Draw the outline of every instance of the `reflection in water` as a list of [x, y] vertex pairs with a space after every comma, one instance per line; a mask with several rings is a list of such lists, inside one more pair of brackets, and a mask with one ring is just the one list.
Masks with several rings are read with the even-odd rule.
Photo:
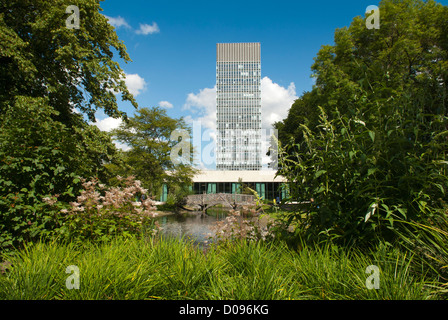
[[209, 209], [205, 215], [202, 215], [201, 212], [191, 212], [179, 214], [175, 213], [157, 218], [157, 220], [162, 228], [162, 234], [179, 238], [183, 237], [192, 241], [197, 244], [201, 244], [210, 239], [211, 236], [214, 236], [214, 231], [211, 229], [216, 222], [225, 219], [226, 215], [226, 211], [215, 209]]

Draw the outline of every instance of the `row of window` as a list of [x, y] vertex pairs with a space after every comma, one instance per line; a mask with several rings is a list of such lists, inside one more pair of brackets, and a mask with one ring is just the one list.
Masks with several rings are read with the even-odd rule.
[[217, 142], [218, 148], [217, 146], [218, 149], [223, 146], [241, 146], [239, 145], [245, 146], [249, 146], [260, 147], [261, 145], [260, 139], [257, 139], [253, 137], [249, 138], [229, 139], [221, 139]]
[[[231, 118], [235, 120], [239, 120], [248, 119], [255, 116], [259, 118], [261, 118], [261, 113], [260, 109], [256, 108], [240, 108], [243, 109], [249, 109], [247, 110], [232, 110], [231, 108], [228, 108], [224, 109], [218, 109], [217, 112], [217, 120], [222, 122], [226, 118]], [[256, 119], [251, 119], [254, 120]]]
[[233, 70], [229, 71], [219, 71], [216, 73], [216, 77], [219, 79], [224, 78], [230, 78], [249, 77], [253, 77], [260, 78], [261, 76], [261, 72], [259, 71], [248, 70], [246, 71], [236, 70]]
[[232, 128], [231, 127], [231, 125], [234, 124], [239, 128], [244, 129], [243, 127], [245, 127], [247, 129], [258, 129], [259, 126], [261, 122], [256, 120], [257, 121], [238, 121], [240, 122], [234, 121], [222, 121], [218, 122], [217, 126], [219, 130]]
[[[251, 130], [234, 130], [222, 131], [218, 131], [218, 143], [222, 142], [223, 141], [235, 141], [235, 139], [249, 139], [249, 141], [259, 141], [261, 137], [261, 133], [253, 133], [261, 131], [253, 129]], [[246, 133], [249, 132], [251, 133]], [[240, 141], [242, 140], [237, 140]]]
[[258, 104], [257, 101], [249, 100], [245, 101], [231, 100], [221, 100], [217, 101], [217, 112], [224, 112], [238, 114], [255, 113], [260, 112], [261, 108], [261, 104]]
[[226, 158], [229, 159], [238, 155], [246, 153], [246, 154], [250, 154], [252, 158], [258, 158], [262, 156], [257, 152], [261, 149], [254, 146], [239, 146], [242, 148], [237, 148], [234, 146], [232, 147], [222, 147], [217, 150], [217, 156], [222, 158]]
[[221, 137], [217, 143], [218, 147], [218, 148], [222, 146], [236, 146], [243, 145], [248, 146], [248, 145], [252, 146], [256, 146], [260, 147], [261, 143], [260, 139], [254, 136], [248, 137], [241, 137], [235, 138], [235, 136], [229, 137], [231, 136], [229, 136], [225, 138]]
[[249, 112], [237, 112], [239, 113], [223, 112], [222, 109], [220, 113], [219, 111], [217, 114], [218, 121], [222, 122], [227, 120], [228, 121], [248, 121], [253, 120], [251, 121], [261, 120], [261, 115], [259, 111]]
[[227, 85], [231, 84], [236, 85], [245, 85], [256, 86], [258, 83], [258, 86], [261, 82], [260, 78], [218, 78], [217, 81], [217, 86], [220, 87], [223, 85], [227, 84]]
[[[219, 133], [218, 131], [218, 142], [217, 140], [218, 145], [230, 145], [247, 141], [251, 144], [259, 144], [260, 142], [261, 135], [259, 134], [247, 135], [226, 134], [226, 132], [224, 132], [220, 131]], [[250, 130], [253, 131], [259, 131], [257, 130]]]
[[256, 85], [218, 85], [217, 88], [217, 92], [227, 92], [232, 93], [239, 92], [251, 94], [255, 94], [256, 92], [260, 92], [261, 90], [260, 86], [255, 84]]
[[218, 89], [217, 96], [217, 101], [220, 101], [220, 99], [234, 99], [232, 100], [239, 99], [249, 99], [256, 100], [261, 99], [261, 89], [257, 92], [251, 91], [253, 93], [239, 92], [219, 92], [219, 90]]
[[257, 99], [251, 98], [243, 100], [239, 99], [221, 99], [221, 98], [216, 100], [218, 109], [220, 108], [223, 109], [235, 109], [235, 113], [238, 110], [242, 109], [253, 108], [261, 108], [261, 99]]
[[217, 62], [216, 69], [219, 70], [232, 70], [236, 69], [240, 70], [245, 69], [261, 69], [261, 64], [256, 62], [240, 63], [242, 62]]
[[[229, 118], [235, 121], [238, 120], [249, 119], [256, 120], [256, 119], [252, 117], [256, 117], [261, 118], [261, 113], [260, 109], [256, 108], [242, 108], [239, 110], [233, 110], [230, 108], [226, 108], [228, 109], [220, 109], [217, 111], [217, 115], [218, 121], [224, 119], [224, 118], [228, 119]], [[247, 110], [240, 110], [242, 109], [249, 109]]]
[[233, 154], [237, 154], [247, 152], [249, 152], [254, 158], [261, 157], [260, 151], [260, 147], [255, 145], [249, 145], [247, 146], [221, 146], [217, 148], [216, 153], [218, 157], [232, 157]]
[[235, 129], [232, 125], [239, 129], [252, 129], [254, 130], [259, 128], [260, 123], [254, 121], [252, 122], [222, 122], [218, 123], [217, 128], [218, 126], [218, 130], [231, 129]]
[[217, 170], [227, 170], [231, 171], [244, 170], [260, 170], [261, 168], [261, 161], [259, 162], [249, 163], [249, 161], [225, 161], [227, 162], [217, 163]]
[[236, 159], [227, 159], [229, 160], [220, 159], [219, 163], [217, 163], [217, 169], [219, 165], [220, 166], [233, 166], [237, 167], [246, 166], [253, 166], [251, 167], [257, 166], [261, 166], [261, 161], [253, 159], [249, 159], [249, 158], [246, 159], [243, 157]]
[[257, 108], [261, 107], [261, 99], [255, 99], [251, 98], [242, 100], [243, 99], [226, 99], [220, 98], [216, 100], [217, 102], [218, 107], [229, 107], [230, 105], [234, 107], [241, 108], [249, 108], [247, 107]]
[[225, 125], [221, 125], [223, 124], [218, 125], [218, 129], [222, 130], [227, 129], [261, 129], [261, 123], [256, 123], [255, 125], [252, 121], [251, 123], [226, 123]]

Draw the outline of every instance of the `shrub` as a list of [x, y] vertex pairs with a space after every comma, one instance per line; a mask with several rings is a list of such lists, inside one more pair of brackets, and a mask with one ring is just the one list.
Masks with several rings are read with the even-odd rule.
[[[93, 178], [89, 181], [83, 180], [83, 189], [75, 202], [71, 202], [69, 207], [60, 211], [62, 218], [62, 225], [54, 231], [64, 239], [75, 241], [94, 240], [107, 241], [116, 236], [126, 236], [126, 237], [146, 231], [153, 232], [153, 224], [151, 218], [156, 216], [155, 209], [153, 202], [147, 195], [147, 190], [142, 188], [139, 180], [134, 180], [134, 177], [131, 176], [125, 179], [118, 177], [119, 181], [122, 181], [123, 186], [112, 187], [108, 189], [102, 184], [98, 183], [97, 179]], [[51, 208], [56, 204], [56, 199], [48, 197], [44, 199]]]
[[50, 107], [48, 98], [33, 98], [22, 96], [17, 96], [11, 105], [3, 104], [0, 108], [5, 107], [0, 118], [0, 250], [8, 250], [14, 247], [20, 246], [26, 241], [31, 241], [45, 235], [57, 226], [57, 222], [54, 218], [54, 213], [46, 207], [41, 198], [57, 194], [59, 202], [66, 202], [73, 201], [75, 196], [81, 188], [79, 176], [87, 177], [96, 176], [104, 182], [109, 174], [102, 163], [113, 162], [117, 151], [109, 136], [105, 132], [101, 132], [96, 126], [84, 123], [80, 115], [72, 114], [72, 118], [78, 125], [70, 127], [56, 120], [62, 114]]
[[340, 114], [337, 110], [331, 119], [324, 110], [320, 109], [320, 121], [314, 134], [306, 125], [301, 125], [304, 140], [300, 143], [286, 146], [280, 155], [281, 173], [288, 179], [292, 198], [302, 201], [312, 200], [305, 211], [292, 215], [291, 219], [299, 220], [304, 236], [308, 239], [331, 239], [343, 242], [366, 244], [377, 238], [393, 241], [394, 219], [422, 221], [437, 213], [443, 205], [444, 194], [448, 188], [448, 178], [445, 172], [446, 161], [444, 159], [447, 145], [446, 132], [439, 133], [440, 124], [437, 116], [426, 115], [424, 120], [420, 110], [409, 101], [402, 100], [403, 104], [393, 104], [375, 105], [352, 116]]
[[273, 241], [279, 232], [285, 231], [285, 225], [278, 220], [271, 219], [267, 216], [259, 217], [248, 219], [241, 216], [239, 211], [231, 210], [226, 218], [226, 219], [216, 222], [212, 229], [215, 233], [215, 240], [222, 242], [239, 240], [258, 241]]
[[422, 222], [433, 217], [442, 208], [448, 187], [447, 164], [448, 136], [447, 47], [443, 35], [447, 29], [448, 13], [445, 7], [433, 1], [409, 0], [383, 0], [379, 5], [381, 12], [381, 28], [373, 31], [365, 27], [367, 17], [355, 17], [349, 27], [337, 29], [334, 35], [334, 45], [324, 45], [319, 51], [311, 68], [316, 81], [311, 91], [304, 94], [294, 103], [286, 119], [277, 125], [281, 142], [286, 147], [284, 156], [279, 159], [280, 174], [286, 177], [290, 183], [291, 196], [296, 200], [307, 201], [314, 199], [303, 217], [299, 214], [290, 217], [302, 221], [305, 237], [321, 240], [331, 238], [342, 242], [370, 244], [376, 237], [390, 242], [394, 237], [394, 215], [402, 220]]
[[76, 186], [75, 159], [77, 155], [73, 146], [73, 139], [70, 143], [70, 131], [63, 124], [53, 120], [58, 114], [48, 106], [46, 99], [37, 98], [17, 97], [14, 106], [7, 109], [0, 119], [0, 250], [8, 250], [12, 247], [21, 245], [24, 241], [34, 239], [42, 235], [45, 231], [54, 227], [51, 223], [52, 220], [44, 209], [44, 203], [40, 200], [50, 193], [59, 194], [61, 198], [68, 198]]
[[444, 294], [444, 298], [448, 297], [448, 207], [441, 214], [430, 219], [425, 223], [420, 223], [413, 221], [408, 222], [397, 218], [396, 223], [400, 225], [400, 229], [395, 229], [395, 232], [399, 238], [401, 245], [407, 250], [414, 253], [414, 259], [423, 265], [426, 273], [429, 273], [433, 278], [437, 278], [442, 284], [436, 288], [439, 293]]

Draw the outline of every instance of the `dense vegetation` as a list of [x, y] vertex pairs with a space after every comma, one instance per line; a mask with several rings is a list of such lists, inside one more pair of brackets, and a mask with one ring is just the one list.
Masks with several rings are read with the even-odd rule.
[[310, 210], [289, 217], [300, 222], [302, 235], [309, 240], [333, 240], [341, 243], [365, 245], [374, 241], [392, 241], [397, 237], [393, 231], [399, 224], [394, 221], [412, 221], [429, 224], [446, 215], [446, 203], [448, 188], [447, 164], [448, 134], [448, 91], [448, 8], [433, 1], [404, 0], [400, 1], [382, 1], [380, 5], [381, 24], [379, 29], [368, 29], [364, 18], [356, 17], [349, 27], [335, 30], [334, 45], [324, 45], [318, 53], [312, 68], [316, 82], [311, 91], [305, 93], [293, 105], [287, 118], [276, 124], [282, 148], [280, 155], [281, 172], [290, 182], [291, 198], [303, 201], [313, 199]]
[[[162, 181], [166, 182], [176, 194], [185, 193], [185, 187], [190, 181], [193, 170], [185, 165], [179, 170], [167, 164], [169, 131], [175, 128], [186, 128], [182, 119], [172, 119], [158, 108], [145, 108], [137, 109], [138, 114], [130, 118], [117, 107], [116, 94], [121, 93], [122, 99], [137, 107], [137, 103], [126, 87], [124, 80], [125, 75], [118, 62], [114, 60], [117, 54], [125, 63], [131, 61], [124, 45], [118, 38], [113, 27], [107, 21], [97, 0], [82, 0], [77, 2], [82, 20], [79, 29], [67, 29], [65, 19], [69, 16], [64, 12], [71, 2], [62, 0], [47, 1], [41, 0], [14, 0], [1, 3], [0, 23], [0, 251], [10, 250], [27, 242], [69, 229], [78, 223], [70, 214], [58, 211], [69, 208], [83, 190], [83, 180], [97, 179], [108, 188], [121, 187], [116, 175], [130, 176], [134, 175], [148, 192], [148, 197], [157, 195]], [[131, 149], [128, 153], [117, 150], [110, 135], [101, 131], [90, 122], [95, 122], [95, 112], [101, 108], [106, 115], [115, 118], [122, 117], [125, 122], [115, 138], [129, 144]], [[98, 227], [95, 238], [115, 234], [115, 222], [111, 225]], [[55, 197], [58, 202], [51, 207], [42, 199]], [[125, 131], [131, 128], [137, 133], [126, 139]], [[148, 134], [150, 128], [141, 125], [146, 122], [150, 124], [153, 134]], [[160, 173], [170, 169], [174, 173], [169, 176]], [[142, 197], [141, 192], [134, 197]]]
[[[174, 164], [171, 160], [170, 154], [172, 149], [179, 141], [171, 140], [172, 133], [176, 130], [182, 130], [191, 131], [183, 119], [174, 119], [167, 116], [166, 110], [159, 108], [140, 108], [136, 113], [134, 117], [129, 118], [129, 121], [125, 122], [117, 129], [112, 132], [114, 138], [128, 145], [132, 148], [123, 155], [125, 165], [112, 164], [107, 167], [118, 175], [127, 176], [132, 175], [138, 178], [144, 186], [148, 188], [150, 194], [157, 194], [160, 190], [163, 183], [167, 184], [170, 188], [170, 195], [175, 197], [175, 202], [181, 202], [184, 196], [189, 193], [189, 188], [192, 184], [192, 177], [196, 170], [190, 165], [182, 163], [178, 164]], [[193, 150], [190, 150], [190, 164], [193, 160]]]
[[[172, 239], [156, 240], [140, 240], [131, 239], [112, 241], [101, 245], [89, 243], [80, 247], [72, 244], [40, 243], [29, 245], [17, 255], [8, 258], [14, 266], [7, 277], [0, 277], [0, 299], [217, 299], [267, 300], [274, 299], [440, 299], [439, 283], [424, 278], [424, 273], [414, 261], [412, 256], [390, 247], [378, 246], [369, 254], [329, 245], [317, 247], [307, 247], [298, 252], [291, 251], [283, 244], [237, 241], [228, 246], [212, 247], [205, 253], [191, 244]], [[381, 286], [377, 290], [366, 288], [366, 268], [371, 265], [381, 266], [379, 277]], [[67, 278], [66, 267], [75, 264], [79, 269], [79, 289], [67, 289], [66, 284]]]
[[[130, 61], [123, 43], [119, 41], [112, 26], [107, 23], [107, 19], [100, 13], [99, 1], [87, 0], [78, 1], [83, 19], [80, 29], [67, 29], [65, 23], [65, 9], [70, 3], [61, 0], [49, 1], [15, 0], [2, 3], [0, 18], [0, 210], [0, 250], [4, 250], [39, 237], [46, 230], [54, 228], [54, 224], [44, 209], [42, 199], [50, 195], [59, 195], [61, 201], [71, 201], [81, 186], [79, 177], [89, 178], [95, 176], [105, 181], [109, 176], [102, 162], [113, 162], [117, 153], [115, 146], [107, 135], [88, 123], [82, 115], [86, 115], [90, 121], [95, 121], [95, 111], [100, 108], [110, 117], [126, 116], [118, 110], [116, 98], [112, 91], [121, 92], [124, 99], [137, 106], [134, 99], [123, 82], [124, 73], [117, 62], [112, 59], [114, 49], [125, 62]], [[75, 107], [80, 113], [75, 112]]]

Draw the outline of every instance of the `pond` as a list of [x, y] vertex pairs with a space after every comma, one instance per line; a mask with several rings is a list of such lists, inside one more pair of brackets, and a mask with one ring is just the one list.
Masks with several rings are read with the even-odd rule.
[[203, 245], [210, 240], [210, 236], [214, 236], [214, 232], [212, 228], [215, 223], [226, 218], [228, 210], [224, 209], [212, 208], [207, 210], [207, 214], [204, 214], [200, 211], [195, 211], [191, 212], [185, 211], [177, 213], [175, 211], [156, 218], [159, 224], [162, 229], [161, 233], [164, 235], [179, 238], [183, 237], [191, 241], [196, 244]]

